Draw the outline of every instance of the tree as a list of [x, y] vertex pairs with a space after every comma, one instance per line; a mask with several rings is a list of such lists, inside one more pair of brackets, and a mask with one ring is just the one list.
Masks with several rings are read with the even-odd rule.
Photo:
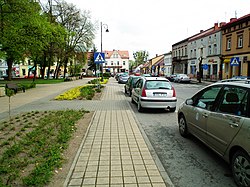
[[30, 27], [33, 23], [36, 28], [36, 22], [40, 17], [40, 8], [39, 4], [34, 1], [30, 0], [16, 0], [8, 1], [0, 0], [1, 6], [1, 35], [1, 39], [2, 51], [6, 56], [8, 67], [8, 79], [11, 80], [12, 66], [14, 62], [19, 62], [23, 57], [28, 47], [32, 45], [31, 38], [36, 36], [32, 33], [34, 28], [30, 29]]
[[[67, 4], [66, 2], [62, 1], [58, 1], [57, 4], [53, 10], [53, 14], [55, 17], [57, 22], [61, 25], [66, 29], [67, 33], [65, 36], [65, 41], [63, 50], [61, 50], [61, 60], [62, 64], [64, 67], [64, 72], [66, 72], [66, 70], [69, 60], [78, 56], [77, 54], [81, 53], [86, 52], [93, 46], [93, 41], [95, 36], [94, 34], [95, 30], [95, 26], [91, 21], [90, 13], [88, 11], [84, 11], [83, 13], [73, 5], [71, 4]], [[81, 62], [85, 61], [83, 57], [80, 61]]]
[[135, 65], [136, 67], [140, 65], [140, 64], [144, 64], [148, 59], [149, 53], [146, 51], [140, 50], [142, 51], [138, 51], [134, 53], [133, 52], [133, 56], [135, 60]]

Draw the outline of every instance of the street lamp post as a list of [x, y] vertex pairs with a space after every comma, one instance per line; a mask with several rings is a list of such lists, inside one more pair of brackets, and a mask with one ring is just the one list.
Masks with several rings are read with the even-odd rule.
[[[102, 45], [102, 30], [104, 27], [105, 31], [105, 32], [109, 32], [108, 25], [107, 24], [103, 24], [101, 21], [101, 54], [103, 52]], [[102, 66], [101, 69], [102, 77], [102, 81], [103, 79], [103, 64], [100, 66]]]

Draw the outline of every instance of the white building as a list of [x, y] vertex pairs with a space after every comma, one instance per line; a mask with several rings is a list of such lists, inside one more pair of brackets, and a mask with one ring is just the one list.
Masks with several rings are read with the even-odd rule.
[[164, 74], [167, 75], [171, 75], [172, 73], [172, 52], [171, 51], [168, 53], [164, 54]]
[[104, 74], [106, 72], [114, 73], [123, 72], [129, 72], [129, 52], [127, 51], [114, 50], [112, 51], [105, 51], [105, 63], [103, 65], [103, 70]]

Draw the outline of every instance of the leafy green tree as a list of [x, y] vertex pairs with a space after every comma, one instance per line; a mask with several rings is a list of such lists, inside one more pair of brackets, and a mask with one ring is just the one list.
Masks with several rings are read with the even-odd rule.
[[134, 53], [133, 52], [133, 56], [135, 60], [135, 64], [134, 64], [136, 67], [140, 65], [140, 64], [144, 64], [148, 59], [149, 53], [146, 51], [141, 50], [139, 51], [138, 51]]
[[1, 24], [1, 39], [2, 51], [6, 56], [8, 67], [8, 79], [11, 80], [11, 76], [12, 66], [14, 62], [18, 62], [22, 60], [23, 56], [28, 48], [32, 45], [31, 38], [36, 36], [32, 33], [34, 29], [28, 29], [33, 23], [36, 28], [36, 21], [39, 23], [38, 18], [40, 14], [40, 8], [39, 4], [34, 1], [30, 0], [0, 0], [1, 8], [1, 20], [0, 18]]

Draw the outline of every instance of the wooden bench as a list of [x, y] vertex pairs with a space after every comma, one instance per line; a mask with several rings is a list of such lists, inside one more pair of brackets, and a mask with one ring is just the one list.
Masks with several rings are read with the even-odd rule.
[[9, 89], [14, 90], [15, 95], [18, 91], [23, 90], [21, 91], [25, 92], [25, 87], [23, 86], [21, 86], [15, 83], [7, 83], [5, 87], [7, 88], [5, 89]]

